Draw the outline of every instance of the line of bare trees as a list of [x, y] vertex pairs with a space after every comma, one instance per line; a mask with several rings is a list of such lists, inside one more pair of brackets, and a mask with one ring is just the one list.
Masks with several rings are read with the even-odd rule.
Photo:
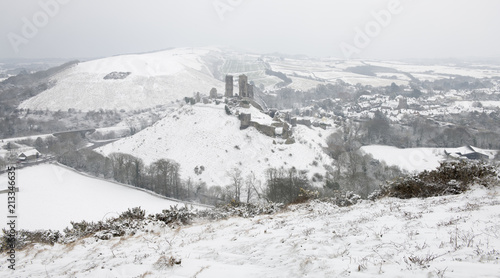
[[280, 168], [271, 168], [267, 170], [267, 187], [266, 196], [269, 201], [283, 203], [290, 203], [295, 201], [299, 197], [301, 190], [307, 189], [311, 188], [309, 181], [307, 177], [307, 172], [303, 170], [298, 170], [293, 167], [288, 169]]
[[188, 192], [188, 188], [181, 183], [180, 174], [180, 166], [177, 162], [166, 159], [161, 159], [153, 163], [147, 167], [141, 159], [129, 154], [119, 153], [113, 153], [106, 157], [92, 150], [83, 149], [78, 151], [69, 151], [57, 157], [58, 162], [71, 167], [79, 171], [86, 172], [98, 177], [104, 178], [146, 189], [167, 197], [172, 197], [177, 199], [186, 200], [190, 197], [196, 195], [192, 192]]

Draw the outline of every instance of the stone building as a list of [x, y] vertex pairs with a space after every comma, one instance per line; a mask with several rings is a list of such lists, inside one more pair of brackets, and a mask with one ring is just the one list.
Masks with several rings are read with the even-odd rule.
[[248, 97], [253, 99], [254, 97], [254, 86], [250, 84], [248, 86]]
[[226, 85], [225, 90], [225, 97], [233, 97], [233, 86], [234, 88], [233, 81], [233, 76], [231, 75], [226, 75], [225, 82]]
[[210, 91], [209, 97], [213, 99], [216, 99], [217, 97], [217, 90], [216, 88], [212, 88]]
[[249, 97], [248, 94], [248, 77], [245, 75], [243, 74], [239, 76], [239, 97], [241, 98], [245, 97]]

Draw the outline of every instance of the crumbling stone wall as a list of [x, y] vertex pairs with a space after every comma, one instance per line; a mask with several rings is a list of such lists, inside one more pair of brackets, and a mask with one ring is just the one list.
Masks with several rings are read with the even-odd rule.
[[216, 99], [217, 97], [217, 90], [216, 88], [212, 88], [210, 91], [209, 97], [213, 99]]
[[251, 114], [242, 113], [239, 115], [240, 123], [241, 121], [240, 130], [245, 129], [249, 127], [251, 123]]
[[276, 128], [272, 126], [262, 125], [256, 122], [251, 121], [251, 126], [255, 127], [257, 130], [266, 135], [271, 137], [275, 137], [276, 135]]
[[311, 120], [307, 119], [299, 119], [298, 121], [297, 119], [297, 124], [304, 125], [308, 127], [311, 127], [312, 123], [311, 124]]

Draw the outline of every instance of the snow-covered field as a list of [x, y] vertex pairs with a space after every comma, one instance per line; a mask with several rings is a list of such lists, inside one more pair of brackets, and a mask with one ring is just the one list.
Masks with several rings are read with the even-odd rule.
[[[173, 201], [133, 188], [80, 174], [64, 167], [53, 164], [43, 164], [41, 165], [18, 169], [16, 173], [16, 178], [20, 191], [16, 194], [18, 222], [17, 229], [56, 229], [62, 231], [65, 227], [71, 226], [70, 221], [99, 221], [111, 217], [115, 217], [129, 208], [140, 206], [149, 213], [158, 213], [177, 204], [183, 206], [183, 204]], [[3, 193], [0, 197], [0, 218], [7, 219], [7, 195]], [[0, 178], [0, 189], [7, 189], [7, 177], [4, 173]]]
[[[290, 206], [283, 212], [272, 215], [263, 215], [252, 218], [233, 218], [214, 222], [195, 220], [193, 224], [179, 227], [172, 227], [150, 224], [134, 235], [103, 241], [88, 237], [67, 245], [44, 246], [38, 244], [16, 253], [17, 258], [16, 271], [0, 268], [1, 277], [200, 277], [389, 277], [500, 277], [500, 198], [498, 189], [477, 188], [462, 195], [408, 200], [386, 198], [376, 202], [368, 201], [349, 207], [340, 208], [329, 203], [315, 202]], [[168, 266], [170, 258], [180, 261], [179, 265]]]
[[[323, 80], [334, 84], [338, 78], [353, 85], [359, 83], [363, 85], [382, 86], [390, 86], [393, 82], [399, 85], [404, 85], [408, 84], [407, 78], [399, 79], [387, 78], [383, 78], [375, 76], [370, 76], [353, 73], [345, 70], [350, 67], [355, 66], [360, 66], [365, 65], [360, 61], [331, 61], [326, 59], [316, 60], [302, 60], [286, 59], [284, 60], [274, 61], [270, 63], [273, 70], [282, 72], [288, 75], [294, 82], [288, 86], [296, 89], [307, 90], [315, 87], [323, 82], [309, 80], [309, 82], [304, 82], [303, 78], [294, 77], [295, 75]], [[296, 79], [298, 83], [295, 85]]]
[[434, 148], [413, 148], [401, 149], [393, 146], [373, 145], [368, 146], [364, 146], [361, 148], [364, 152], [372, 155], [376, 159], [384, 162], [390, 166], [397, 166], [403, 170], [410, 172], [420, 172], [426, 170], [433, 170], [439, 166], [440, 162], [444, 160], [444, 153], [442, 149]]
[[[464, 148], [409, 148], [403, 149], [391, 146], [378, 145], [362, 146], [361, 150], [371, 155], [376, 159], [384, 162], [390, 166], [397, 166], [403, 170], [410, 172], [421, 172], [425, 170], [435, 170], [446, 158], [445, 151], [451, 154], [462, 153], [466, 153], [469, 151]], [[496, 150], [486, 150], [474, 147], [477, 152], [487, 155], [491, 158], [493, 158], [497, 152]]]
[[[244, 130], [240, 130], [240, 122], [235, 115], [227, 116], [223, 104], [197, 104], [193, 106], [186, 105], [178, 109], [152, 126], [134, 135], [107, 145], [97, 150], [106, 155], [116, 152], [128, 153], [143, 159], [145, 163], [149, 164], [161, 158], [174, 160], [181, 165], [181, 178], [206, 182], [208, 186], [216, 185], [223, 186], [231, 184], [228, 172], [235, 167], [241, 169], [244, 178], [253, 172], [258, 180], [264, 182], [266, 169], [273, 167], [278, 168], [282, 167], [289, 168], [293, 166], [300, 170], [309, 170], [309, 176], [316, 173], [325, 174], [324, 164], [331, 165], [332, 161], [321, 148], [326, 146], [325, 139], [331, 131], [318, 128], [308, 128], [300, 125], [294, 128], [295, 144], [286, 145], [282, 139], [269, 137], [250, 127]], [[239, 112], [252, 113], [252, 118], [261, 123], [270, 124], [272, 119], [268, 116], [261, 113], [256, 109], [245, 109], [241, 108]], [[202, 166], [206, 169], [200, 174], [195, 173], [194, 169]]]
[[478, 78], [486, 78], [500, 74], [500, 69], [497, 65], [491, 64], [470, 63], [458, 64], [450, 62], [439, 64], [418, 64], [409, 62], [371, 61], [370, 64], [372, 65], [393, 68], [400, 71], [410, 73], [418, 78], [433, 80], [437, 77], [440, 79], [455, 75], [468, 76]]

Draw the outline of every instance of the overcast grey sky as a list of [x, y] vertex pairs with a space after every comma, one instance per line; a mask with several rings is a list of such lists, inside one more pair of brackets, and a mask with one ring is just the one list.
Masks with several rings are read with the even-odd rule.
[[257, 52], [276, 52], [314, 56], [331, 56], [341, 58], [365, 58], [388, 59], [419, 58], [467, 58], [500, 57], [500, 1], [495, 0], [278, 0], [41, 0], [0, 0], [0, 59], [11, 58], [68, 58], [99, 57], [130, 53], [145, 52], [173, 47], [222, 45]]

